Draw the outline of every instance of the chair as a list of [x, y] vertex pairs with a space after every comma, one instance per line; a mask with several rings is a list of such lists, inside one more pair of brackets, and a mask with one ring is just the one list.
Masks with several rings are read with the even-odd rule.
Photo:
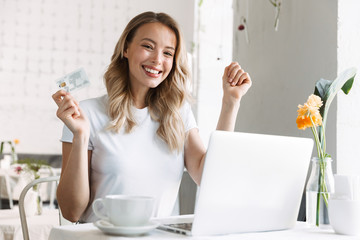
[[[26, 194], [30, 188], [31, 189], [34, 185], [45, 182], [58, 182], [60, 178], [60, 176], [51, 176], [49, 177], [41, 178], [34, 180], [27, 185], [25, 187], [22, 191], [20, 195], [19, 202], [19, 211], [21, 223], [22, 231], [24, 240], [29, 240], [29, 235], [27, 222], [26, 218], [24, 205], [24, 201]], [[59, 210], [59, 221], [61, 224], [61, 215]]]

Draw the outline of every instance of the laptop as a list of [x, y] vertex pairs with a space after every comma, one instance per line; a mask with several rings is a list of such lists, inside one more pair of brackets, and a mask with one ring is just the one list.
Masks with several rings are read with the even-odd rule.
[[206, 235], [215, 235], [237, 233], [280, 230], [292, 228], [296, 223], [311, 156], [313, 147], [313, 139], [305, 138], [234, 132], [216, 131], [211, 134], [207, 152], [200, 186], [197, 195], [197, 199], [193, 216], [179, 216], [161, 222], [160, 229], [193, 236]]

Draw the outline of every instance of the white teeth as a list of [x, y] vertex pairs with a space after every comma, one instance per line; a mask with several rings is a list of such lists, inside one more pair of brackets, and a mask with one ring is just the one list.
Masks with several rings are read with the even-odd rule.
[[148, 72], [155, 74], [159, 74], [160, 71], [158, 71], [148, 68], [145, 67], [144, 69]]

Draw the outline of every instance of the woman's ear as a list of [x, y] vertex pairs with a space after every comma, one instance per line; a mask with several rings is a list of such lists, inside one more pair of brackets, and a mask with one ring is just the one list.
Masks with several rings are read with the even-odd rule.
[[127, 49], [128, 48], [124, 49], [123, 56], [124, 58], [128, 58]]

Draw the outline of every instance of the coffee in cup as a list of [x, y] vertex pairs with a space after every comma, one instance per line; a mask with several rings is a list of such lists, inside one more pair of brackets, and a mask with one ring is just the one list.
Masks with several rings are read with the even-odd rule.
[[[153, 214], [154, 201], [154, 197], [144, 196], [118, 195], [108, 195], [103, 198], [99, 198], [94, 201], [92, 205], [92, 208], [96, 216], [100, 218], [108, 221], [114, 225], [119, 226], [125, 226], [129, 227], [138, 226], [142, 226], [148, 223]], [[103, 207], [103, 211], [99, 211], [101, 206]]]

